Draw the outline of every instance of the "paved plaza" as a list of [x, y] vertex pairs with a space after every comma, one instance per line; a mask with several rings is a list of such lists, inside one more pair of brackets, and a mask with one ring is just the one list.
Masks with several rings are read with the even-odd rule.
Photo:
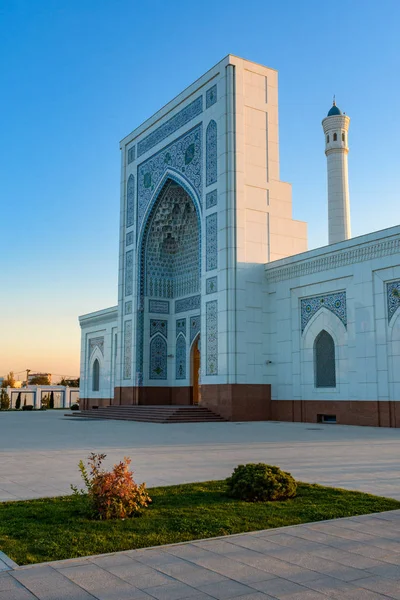
[[363, 491], [400, 499], [400, 429], [375, 428], [312, 424], [263, 422], [178, 424], [158, 424], [116, 421], [89, 420], [63, 417], [64, 411], [0, 413], [0, 501], [70, 494], [70, 483], [79, 484], [80, 480], [77, 463], [92, 451], [106, 453], [109, 464], [119, 461], [124, 456], [130, 456], [137, 480], [145, 482], [150, 486], [226, 478], [238, 463], [259, 461], [277, 465], [293, 474], [296, 479]]
[[17, 569], [0, 574], [0, 600], [184, 600], [227, 600], [233, 598], [240, 600], [262, 600], [275, 599], [298, 600], [377, 600], [400, 599], [400, 510], [384, 513], [258, 532], [202, 541], [45, 564]]

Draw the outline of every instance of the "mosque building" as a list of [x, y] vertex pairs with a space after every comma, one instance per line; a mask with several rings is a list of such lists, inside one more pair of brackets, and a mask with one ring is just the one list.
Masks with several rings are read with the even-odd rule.
[[292, 218], [291, 185], [280, 180], [278, 130], [278, 72], [230, 54], [122, 140], [118, 305], [80, 317], [81, 335], [81, 404], [86, 408], [113, 405], [200, 405], [229, 420], [278, 420], [400, 427], [400, 225], [351, 239], [348, 164], [350, 118], [334, 104], [322, 122], [327, 162], [329, 246], [307, 251], [307, 225]]

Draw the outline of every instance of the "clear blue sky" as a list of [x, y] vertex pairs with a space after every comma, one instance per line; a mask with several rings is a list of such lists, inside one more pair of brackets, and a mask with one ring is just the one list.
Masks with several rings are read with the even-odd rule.
[[1, 93], [0, 98], [0, 177], [1, 227], [0, 375], [11, 369], [42, 369], [71, 376], [79, 372], [79, 340], [78, 315], [117, 303], [117, 261], [120, 161], [118, 141], [229, 52], [278, 69], [280, 87], [280, 150], [282, 179], [293, 183], [294, 217], [309, 222], [309, 248], [327, 243], [325, 155], [321, 124], [335, 92], [338, 105], [351, 117], [349, 166], [353, 236], [400, 223], [400, 107], [400, 4], [398, 0], [350, 0], [341, 2], [244, 0], [188, 2], [177, 1], [89, 0], [0, 0]]

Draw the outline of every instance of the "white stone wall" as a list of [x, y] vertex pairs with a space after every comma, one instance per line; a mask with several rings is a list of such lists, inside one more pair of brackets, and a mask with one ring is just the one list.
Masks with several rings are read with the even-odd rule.
[[[391, 315], [388, 302], [388, 284], [400, 281], [400, 227], [394, 227], [266, 265], [263, 305], [265, 323], [263, 344], [265, 364], [264, 382], [272, 384], [273, 399], [284, 400], [400, 400], [400, 307]], [[331, 334], [335, 343], [337, 388], [316, 388], [314, 373], [314, 340], [323, 328]], [[346, 325], [329, 309], [322, 307], [312, 316], [302, 332], [301, 300], [341, 293], [345, 291], [347, 316]]]
[[[118, 317], [117, 307], [106, 309], [85, 315], [79, 318], [81, 329], [81, 356], [80, 379], [80, 398], [94, 398], [105, 399], [114, 397], [114, 387], [116, 379], [116, 367], [117, 315]], [[100, 383], [98, 391], [93, 391], [92, 387], [93, 364], [96, 359], [99, 361], [100, 369]]]

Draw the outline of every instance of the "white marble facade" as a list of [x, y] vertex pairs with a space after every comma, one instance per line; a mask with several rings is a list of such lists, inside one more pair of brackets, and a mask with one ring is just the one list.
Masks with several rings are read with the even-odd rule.
[[[291, 186], [279, 179], [278, 110], [278, 73], [272, 69], [229, 55], [121, 141], [121, 191], [118, 306], [79, 318], [82, 330], [81, 397], [89, 399], [113, 399], [114, 388], [191, 386], [193, 380], [191, 353], [200, 336], [201, 355], [200, 378], [201, 387], [213, 384], [271, 384], [274, 400], [370, 400], [387, 399], [400, 400], [400, 322], [397, 309], [400, 286], [399, 227], [307, 252], [306, 224], [292, 219]], [[322, 330], [333, 339], [335, 359], [334, 387], [316, 387], [315, 342]], [[100, 368], [99, 383], [93, 370], [96, 359]]]

